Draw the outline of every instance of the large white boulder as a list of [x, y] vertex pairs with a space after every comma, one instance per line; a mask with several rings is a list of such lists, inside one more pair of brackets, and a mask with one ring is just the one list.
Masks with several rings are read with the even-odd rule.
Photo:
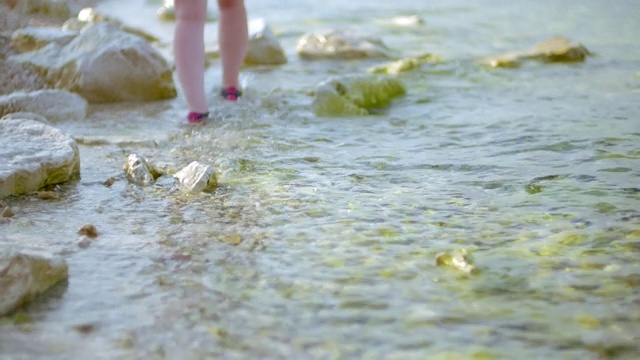
[[60, 130], [43, 123], [34, 120], [13, 118], [0, 121], [0, 183], [0, 199], [15, 194], [26, 194], [37, 190], [47, 185], [61, 183], [79, 177], [80, 163], [79, 151], [76, 143], [71, 137]]
[[172, 98], [177, 95], [171, 68], [165, 58], [144, 39], [121, 30], [117, 25], [109, 22], [87, 24], [78, 36], [63, 47], [53, 42], [39, 50], [9, 57], [11, 61], [30, 64], [37, 68], [44, 76], [51, 86], [58, 89], [65, 89], [79, 94], [90, 102], [145, 101]]
[[18, 249], [8, 246], [0, 246], [0, 316], [10, 313], [58, 283], [68, 277], [68, 265], [64, 259], [44, 252], [27, 249]]
[[70, 120], [77, 121], [85, 119], [88, 109], [88, 102], [79, 95], [62, 90], [40, 90], [31, 92], [17, 92], [4, 96], [0, 96], [0, 118], [8, 114], [19, 112], [29, 112], [41, 115], [51, 122]]
[[304, 59], [337, 59], [342, 60], [370, 58], [390, 58], [390, 52], [381, 39], [352, 30], [341, 30], [331, 29], [316, 33], [306, 33], [298, 42], [296, 50], [299, 56]]

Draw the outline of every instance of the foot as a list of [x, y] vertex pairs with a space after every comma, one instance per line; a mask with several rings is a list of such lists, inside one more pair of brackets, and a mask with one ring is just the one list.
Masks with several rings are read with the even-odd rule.
[[200, 124], [204, 124], [208, 118], [209, 116], [209, 112], [201, 113], [194, 112], [190, 112], [187, 117], [188, 122], [191, 123]]
[[225, 101], [228, 101], [233, 102], [237, 101], [240, 96], [242, 96], [242, 92], [235, 87], [231, 86], [225, 88], [221, 90], [221, 95]]

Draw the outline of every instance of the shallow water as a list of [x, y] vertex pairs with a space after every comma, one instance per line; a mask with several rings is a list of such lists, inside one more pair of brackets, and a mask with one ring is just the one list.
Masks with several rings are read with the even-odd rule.
[[[213, 95], [220, 78], [216, 62], [206, 76], [216, 120], [204, 127], [183, 127], [184, 101], [94, 106], [86, 122], [55, 124], [80, 140], [83, 179], [57, 188], [61, 199], [45, 201], [30, 197], [9, 199], [17, 217], [0, 228], [0, 238], [64, 253], [70, 265], [70, 280], [0, 325], [0, 358], [182, 358], [363, 358], [367, 359], [636, 358], [640, 351], [640, 65], [640, 2], [563, 1], [449, 1], [445, 3], [400, 0], [372, 5], [366, 2], [247, 1], [250, 18], [265, 18], [286, 47], [290, 63], [277, 67], [247, 68], [243, 74], [246, 96], [238, 106], [224, 106]], [[306, 62], [295, 57], [295, 43], [303, 33], [328, 27], [352, 27], [380, 36], [400, 57], [432, 52], [445, 60], [401, 76], [409, 93], [375, 116], [356, 118], [319, 118], [310, 113], [308, 92], [330, 75], [362, 72], [376, 61]], [[166, 178], [148, 189], [128, 185], [120, 168], [130, 152], [179, 168], [196, 159], [216, 166], [220, 172], [220, 188], [211, 194], [183, 195]], [[581, 42], [597, 55], [583, 63], [558, 65], [529, 63], [517, 70], [487, 70], [478, 65], [479, 58], [525, 47], [558, 34]], [[102, 3], [99, 9], [163, 38], [162, 50], [169, 54], [172, 25], [155, 21], [156, 3], [135, 0], [127, 4], [113, 0]], [[436, 264], [437, 253], [467, 249], [480, 272], [471, 276]], [[78, 248], [76, 230], [84, 223], [96, 224], [101, 236], [86, 249]], [[424, 17], [425, 25], [415, 28], [391, 26], [391, 17], [414, 14]], [[215, 46], [215, 23], [211, 24], [208, 46]], [[117, 180], [110, 189], [101, 184], [111, 176]]]

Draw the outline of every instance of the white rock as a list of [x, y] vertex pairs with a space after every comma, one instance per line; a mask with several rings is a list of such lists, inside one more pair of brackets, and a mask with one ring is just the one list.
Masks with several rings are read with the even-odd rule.
[[17, 92], [4, 96], [0, 96], [0, 117], [15, 112], [29, 112], [44, 116], [49, 121], [54, 123], [60, 121], [79, 121], [85, 119], [88, 109], [88, 102], [79, 95], [62, 90], [40, 90], [32, 92]]
[[298, 42], [296, 50], [300, 57], [306, 59], [351, 59], [374, 58], [390, 58], [389, 50], [384, 44], [381, 39], [354, 31], [350, 30], [333, 30], [328, 30], [318, 33], [309, 33], [304, 35]]
[[60, 183], [79, 177], [80, 163], [79, 151], [76, 143], [70, 136], [55, 128], [39, 122], [27, 119], [8, 119], [0, 121], [0, 183], [0, 198], [15, 194], [23, 194], [33, 192], [47, 185]]
[[35, 250], [22, 249], [6, 246], [1, 246], [0, 252], [0, 316], [10, 312], [47, 290], [54, 285], [68, 277], [68, 267], [65, 259]]
[[44, 124], [50, 125], [50, 124], [47, 119], [43, 116], [38, 114], [26, 112], [15, 112], [17, 113], [13, 113], [3, 116], [5, 117], [0, 118], [0, 121], [5, 120], [31, 120], [43, 123]]
[[91, 102], [144, 101], [172, 98], [177, 95], [171, 68], [165, 58], [144, 39], [121, 30], [117, 25], [109, 22], [87, 24], [78, 36], [64, 46], [52, 43], [39, 50], [9, 57], [10, 61], [31, 64], [41, 72], [52, 87], [76, 92]]
[[123, 167], [128, 179], [132, 182], [136, 184], [145, 186], [153, 184], [155, 179], [151, 173], [151, 169], [146, 160], [146, 159], [136, 154], [130, 154], [127, 159]]
[[54, 43], [60, 46], [64, 46], [80, 34], [76, 31], [66, 31], [55, 28], [39, 27], [26, 27], [14, 31], [11, 38], [11, 45], [19, 51], [21, 52], [25, 52], [37, 50], [51, 43]]
[[214, 187], [217, 185], [217, 181], [214, 169], [210, 166], [195, 161], [173, 175], [177, 178], [183, 188], [188, 191], [193, 192], [200, 192]]
[[249, 25], [249, 44], [247, 53], [244, 60], [246, 64], [263, 65], [275, 65], [287, 63], [287, 58], [283, 48], [278, 40], [269, 27], [264, 19], [257, 19], [251, 21]]

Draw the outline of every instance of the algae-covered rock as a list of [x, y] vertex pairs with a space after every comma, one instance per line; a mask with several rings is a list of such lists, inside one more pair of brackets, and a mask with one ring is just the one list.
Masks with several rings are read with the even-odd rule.
[[447, 252], [442, 252], [436, 255], [436, 265], [441, 266], [451, 267], [468, 274], [476, 274], [480, 271], [475, 264], [470, 254], [464, 249]]
[[78, 93], [91, 102], [144, 101], [172, 98], [177, 95], [171, 68], [163, 56], [147, 42], [141, 38], [123, 31], [113, 24], [107, 22], [87, 25], [80, 34], [65, 46], [60, 46], [52, 43], [39, 50], [10, 57], [10, 60], [33, 65], [54, 88], [67, 90]]
[[0, 199], [9, 195], [30, 193], [50, 184], [57, 184], [79, 177], [80, 163], [79, 151], [76, 143], [71, 137], [60, 130], [43, 123], [27, 119], [7, 119], [0, 121], [0, 139], [2, 143], [0, 147]]
[[299, 56], [304, 59], [337, 59], [344, 60], [348, 59], [381, 58], [390, 58], [390, 52], [381, 39], [354, 31], [350, 30], [338, 30], [332, 29], [317, 33], [306, 33], [298, 42], [296, 50]]
[[320, 116], [338, 116], [361, 115], [369, 115], [371, 110], [383, 107], [389, 104], [393, 98], [402, 95], [406, 92], [404, 84], [396, 78], [376, 75], [352, 75], [348, 76], [333, 77], [325, 81], [318, 85], [312, 105], [314, 112]]
[[398, 60], [377, 66], [369, 68], [367, 71], [374, 74], [391, 74], [393, 75], [398, 74], [412, 70], [418, 68], [427, 63], [436, 63], [441, 61], [441, 58], [435, 55], [429, 54], [419, 56], [415, 57], [408, 57]]
[[18, 249], [6, 246], [0, 246], [0, 315], [4, 315], [13, 311], [68, 277], [68, 266], [64, 259], [44, 252], [27, 249]]
[[485, 64], [492, 67], [518, 67], [524, 60], [538, 60], [546, 62], [579, 62], [584, 61], [587, 56], [591, 55], [590, 51], [580, 43], [571, 41], [561, 36], [557, 36], [537, 44], [528, 49], [510, 52], [500, 55], [488, 58], [484, 60]]
[[85, 119], [88, 108], [88, 102], [79, 95], [62, 90], [40, 90], [31, 92], [15, 92], [9, 95], [4, 96], [0, 96], [0, 117], [13, 113], [22, 112], [34, 113], [42, 116], [51, 122], [64, 121], [69, 120], [76, 121]]

